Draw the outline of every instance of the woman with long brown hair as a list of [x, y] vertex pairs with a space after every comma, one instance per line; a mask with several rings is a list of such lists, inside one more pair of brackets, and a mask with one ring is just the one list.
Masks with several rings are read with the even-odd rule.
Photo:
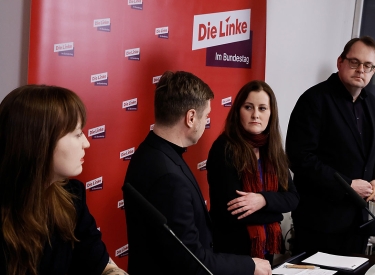
[[219, 252], [248, 255], [253, 257], [266, 258], [272, 263], [274, 254], [280, 253], [282, 245], [282, 236], [280, 225], [284, 213], [291, 211], [298, 205], [299, 197], [289, 174], [287, 157], [284, 151], [280, 132], [276, 99], [272, 89], [263, 81], [251, 81], [242, 87], [236, 97], [227, 117], [224, 131], [215, 141], [211, 147], [207, 161], [207, 172], [210, 196], [210, 212], [214, 225], [214, 248]]
[[61, 274], [125, 274], [110, 259], [95, 222], [86, 205], [85, 188], [78, 180], [68, 179], [81, 173], [85, 150], [90, 145], [82, 131], [86, 121], [85, 106], [75, 93], [65, 88], [41, 85], [27, 85], [18, 88], [9, 93], [0, 104], [0, 256], [0, 274], [14, 275]]

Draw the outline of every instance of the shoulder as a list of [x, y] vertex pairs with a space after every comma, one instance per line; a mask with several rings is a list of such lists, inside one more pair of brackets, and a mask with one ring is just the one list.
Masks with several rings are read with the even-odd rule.
[[66, 185], [63, 186], [65, 190], [66, 190], [73, 195], [73, 200], [77, 213], [80, 212], [85, 205], [86, 203], [86, 192], [84, 184], [80, 181], [76, 179], [69, 179]]
[[224, 163], [228, 164], [227, 161], [231, 162], [230, 161], [231, 157], [230, 149], [226, 147], [228, 143], [228, 139], [225, 134], [221, 134], [213, 143], [209, 151], [206, 165], [207, 171], [213, 164], [214, 166], [219, 163], [224, 164]]
[[334, 85], [338, 81], [334, 79], [337, 77], [334, 73], [328, 79], [313, 86], [308, 89], [299, 97], [293, 110], [294, 116], [299, 116], [303, 113], [314, 111], [312, 112], [321, 112], [326, 104], [331, 104], [332, 98], [338, 88]]
[[228, 140], [224, 133], [223, 133], [218, 136], [218, 137], [213, 143], [211, 147], [210, 151], [213, 150], [217, 150], [224, 149], [226, 145], [228, 142]]
[[76, 179], [69, 179], [67, 183], [63, 186], [65, 190], [66, 190], [71, 193], [77, 196], [81, 197], [80, 195], [85, 191], [84, 184], [80, 181]]

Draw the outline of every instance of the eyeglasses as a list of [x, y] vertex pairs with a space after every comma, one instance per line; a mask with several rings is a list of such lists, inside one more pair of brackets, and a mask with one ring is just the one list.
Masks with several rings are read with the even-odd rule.
[[345, 56], [345, 59], [347, 59], [349, 63], [350, 68], [354, 69], [358, 68], [362, 63], [363, 65], [363, 69], [365, 73], [368, 73], [372, 71], [375, 67], [372, 63], [368, 62], [361, 63], [358, 59], [354, 58], [346, 58]]

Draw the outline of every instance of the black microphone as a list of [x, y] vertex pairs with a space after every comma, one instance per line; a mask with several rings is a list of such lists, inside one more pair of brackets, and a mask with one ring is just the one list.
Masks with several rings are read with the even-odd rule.
[[346, 192], [346, 194], [350, 197], [357, 207], [362, 208], [363, 208], [371, 215], [373, 219], [372, 219], [359, 227], [361, 228], [373, 221], [374, 221], [375, 217], [367, 207], [366, 201], [358, 195], [358, 194], [350, 185], [345, 179], [343, 179], [339, 173], [335, 172], [334, 176], [337, 181], [339, 182]]
[[167, 220], [165, 216], [158, 210], [145, 198], [129, 183], [125, 183], [124, 188], [125, 199], [130, 199], [132, 204], [134, 203], [133, 207], [137, 207], [140, 215], [147, 217], [148, 220], [158, 226], [161, 226], [169, 232], [184, 248], [207, 273], [207, 274], [214, 275], [208, 269], [183, 243], [167, 225]]

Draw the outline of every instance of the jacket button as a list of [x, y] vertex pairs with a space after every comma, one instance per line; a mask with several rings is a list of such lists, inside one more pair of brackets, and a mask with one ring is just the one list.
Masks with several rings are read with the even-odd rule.
[[211, 242], [210, 245], [211, 248], [213, 248], [213, 242]]

